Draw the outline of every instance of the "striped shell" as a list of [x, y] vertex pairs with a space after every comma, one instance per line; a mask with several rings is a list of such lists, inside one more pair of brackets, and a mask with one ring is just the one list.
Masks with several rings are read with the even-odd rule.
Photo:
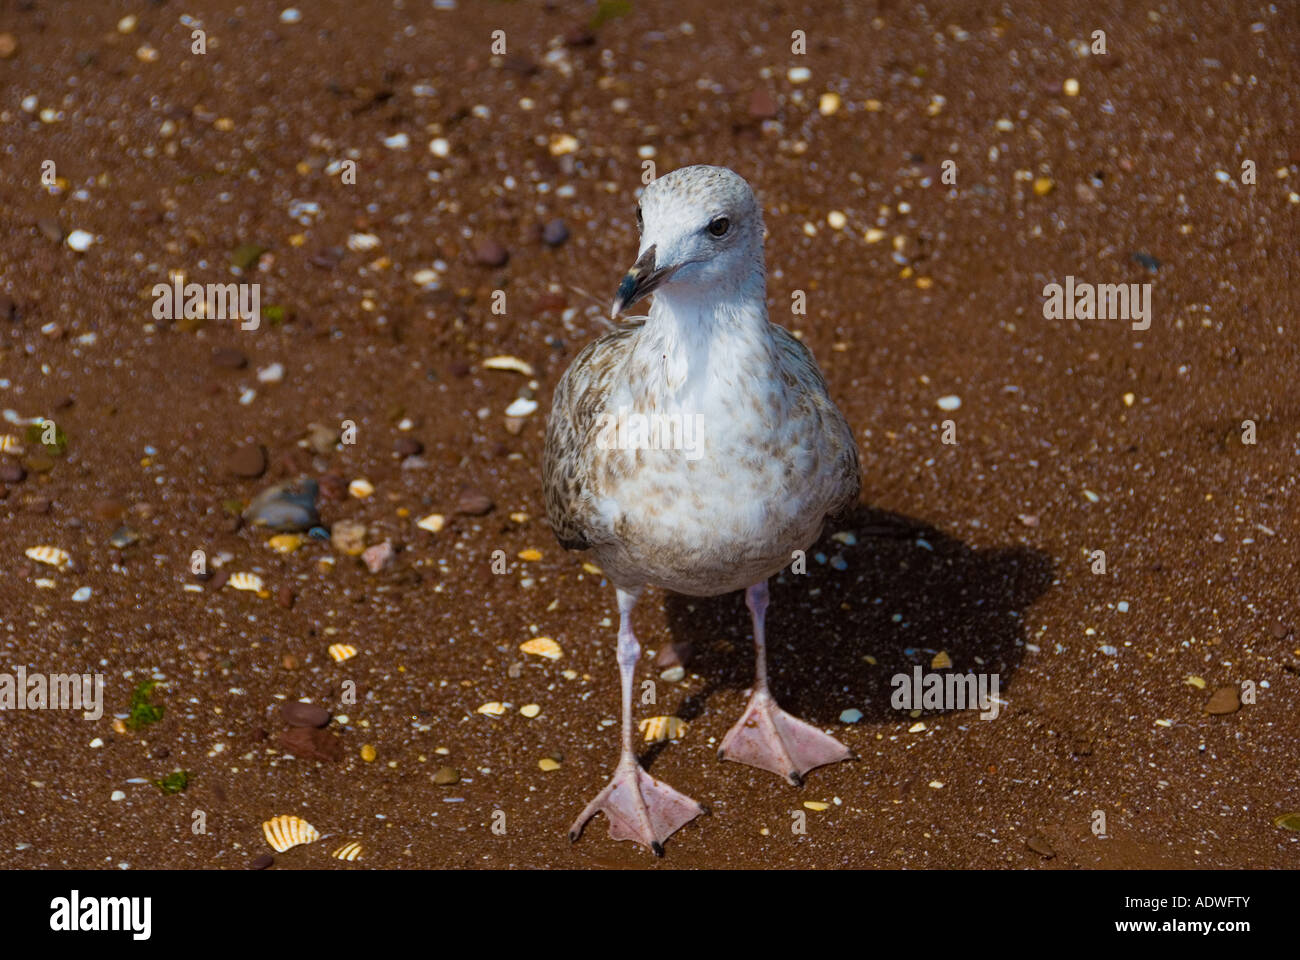
[[228, 585], [233, 589], [247, 591], [260, 591], [263, 587], [263, 581], [261, 577], [255, 574], [243, 572], [236, 572], [231, 575], [228, 581]]
[[361, 843], [355, 840], [351, 840], [341, 846], [332, 852], [332, 856], [337, 859], [348, 861], [354, 861], [361, 858], [363, 851]]
[[337, 662], [342, 662], [352, 658], [358, 654], [356, 648], [350, 645], [340, 643], [336, 643], [329, 646], [328, 651], [329, 655]]
[[320, 839], [320, 832], [309, 823], [293, 815], [280, 815], [262, 824], [264, 834], [269, 844], [278, 852], [282, 853], [296, 846], [312, 843]]
[[17, 436], [10, 434], [0, 435], [0, 453], [10, 454], [16, 456], [22, 455], [26, 450]]
[[56, 547], [42, 545], [29, 548], [24, 552], [28, 558], [41, 563], [57, 567], [61, 570], [67, 567], [71, 561], [71, 556], [65, 551]]
[[645, 742], [659, 742], [678, 739], [684, 735], [688, 727], [686, 722], [675, 716], [656, 716], [643, 719], [639, 724], [639, 728], [643, 734]]
[[548, 637], [536, 637], [521, 644], [520, 648], [522, 652], [535, 655], [554, 660], [560, 659], [562, 655], [562, 649], [556, 641]]

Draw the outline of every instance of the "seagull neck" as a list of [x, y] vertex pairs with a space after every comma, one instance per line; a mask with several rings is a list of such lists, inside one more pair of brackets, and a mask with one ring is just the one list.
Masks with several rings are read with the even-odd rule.
[[640, 349], [646, 377], [655, 386], [674, 391], [707, 384], [736, 366], [745, 364], [751, 355], [769, 353], [771, 336], [762, 282], [755, 289], [724, 294], [713, 289], [699, 293], [658, 292], [650, 309]]

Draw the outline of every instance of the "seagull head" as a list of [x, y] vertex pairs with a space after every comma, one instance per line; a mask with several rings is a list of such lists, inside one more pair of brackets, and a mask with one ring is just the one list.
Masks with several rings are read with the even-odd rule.
[[756, 283], [760, 299], [763, 295], [764, 273], [762, 249], [763, 227], [761, 208], [748, 182], [728, 168], [705, 165], [683, 167], [651, 182], [642, 193], [636, 213], [641, 238], [637, 260], [620, 283], [611, 311], [613, 317], [654, 291], [680, 300], [706, 300], [739, 295]]

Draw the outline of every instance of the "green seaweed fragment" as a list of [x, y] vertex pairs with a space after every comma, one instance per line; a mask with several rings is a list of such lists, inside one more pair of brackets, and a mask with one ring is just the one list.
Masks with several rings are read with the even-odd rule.
[[131, 729], [136, 730], [162, 719], [164, 707], [150, 703], [149, 698], [158, 681], [154, 680], [143, 681], [134, 691], [129, 708], [129, 716], [126, 722], [126, 726]]
[[187, 771], [178, 770], [164, 778], [153, 782], [165, 795], [171, 795], [182, 792], [188, 787], [190, 776]]

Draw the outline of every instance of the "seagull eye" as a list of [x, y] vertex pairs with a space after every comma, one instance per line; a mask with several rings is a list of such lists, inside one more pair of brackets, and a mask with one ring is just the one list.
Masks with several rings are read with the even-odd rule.
[[714, 237], [719, 238], [725, 235], [729, 231], [730, 225], [729, 219], [725, 217], [716, 217], [709, 223], [707, 228], [709, 233]]
[[643, 229], [643, 216], [641, 207], [639, 205], [636, 209], [636, 221], [639, 229]]

